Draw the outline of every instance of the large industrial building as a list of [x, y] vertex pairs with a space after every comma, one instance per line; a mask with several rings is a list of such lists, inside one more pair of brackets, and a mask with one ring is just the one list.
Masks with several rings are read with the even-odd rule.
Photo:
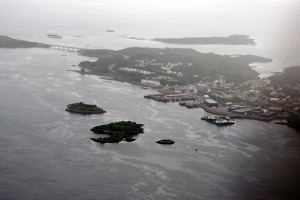
[[205, 106], [206, 105], [210, 107], [218, 107], [218, 102], [214, 101], [216, 100], [210, 99], [204, 99]]

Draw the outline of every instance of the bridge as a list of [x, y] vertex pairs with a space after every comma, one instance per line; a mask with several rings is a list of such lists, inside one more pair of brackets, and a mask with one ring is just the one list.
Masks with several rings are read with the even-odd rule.
[[67, 46], [57, 45], [53, 45], [49, 48], [56, 50], [61, 50], [65, 51], [74, 52], [81, 50], [82, 48]]

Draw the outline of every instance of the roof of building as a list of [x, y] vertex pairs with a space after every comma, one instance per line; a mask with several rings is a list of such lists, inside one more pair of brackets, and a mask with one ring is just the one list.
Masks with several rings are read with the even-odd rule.
[[217, 104], [219, 103], [212, 99], [205, 99], [205, 103], [206, 102], [210, 104]]
[[240, 108], [242, 109], [238, 109], [234, 110], [234, 112], [239, 113], [245, 113], [254, 111], [254, 109], [248, 108]]
[[270, 107], [269, 110], [274, 111], [282, 111], [284, 109], [281, 107]]

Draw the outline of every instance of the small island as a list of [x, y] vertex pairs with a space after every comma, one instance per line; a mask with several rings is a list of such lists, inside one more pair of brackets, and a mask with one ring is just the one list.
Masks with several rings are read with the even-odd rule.
[[119, 121], [121, 122], [116, 122], [104, 125], [97, 126], [92, 128], [91, 131], [95, 133], [96, 134], [101, 134], [110, 135], [107, 137], [93, 138], [89, 138], [95, 142], [104, 143], [119, 143], [119, 142], [124, 140], [128, 142], [132, 142], [136, 139], [132, 138], [134, 136], [140, 134], [138, 133], [143, 133], [143, 127], [142, 129], [143, 124], [137, 124], [136, 122], [126, 121]]
[[155, 38], [151, 40], [153, 41], [157, 41], [170, 44], [215, 44], [234, 45], [256, 45], [256, 44], [255, 40], [251, 38], [247, 35], [230, 35], [226, 37], [195, 37], [175, 38]]
[[77, 103], [69, 104], [65, 110], [69, 112], [83, 114], [102, 114], [106, 112], [106, 111], [102, 110], [104, 109], [99, 108], [95, 105], [87, 104], [82, 103], [84, 102], [79, 102], [81, 103]]
[[162, 139], [158, 141], [155, 143], [161, 144], [170, 145], [176, 143], [172, 140], [168, 139]]
[[47, 34], [48, 38], [61, 39], [62, 39], [62, 36], [54, 34]]

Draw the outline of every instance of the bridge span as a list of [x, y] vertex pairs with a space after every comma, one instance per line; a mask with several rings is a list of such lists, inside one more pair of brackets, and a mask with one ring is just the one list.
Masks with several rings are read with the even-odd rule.
[[58, 45], [53, 45], [49, 48], [56, 50], [60, 50], [72, 52], [76, 52], [82, 49], [82, 48], [68, 46]]

